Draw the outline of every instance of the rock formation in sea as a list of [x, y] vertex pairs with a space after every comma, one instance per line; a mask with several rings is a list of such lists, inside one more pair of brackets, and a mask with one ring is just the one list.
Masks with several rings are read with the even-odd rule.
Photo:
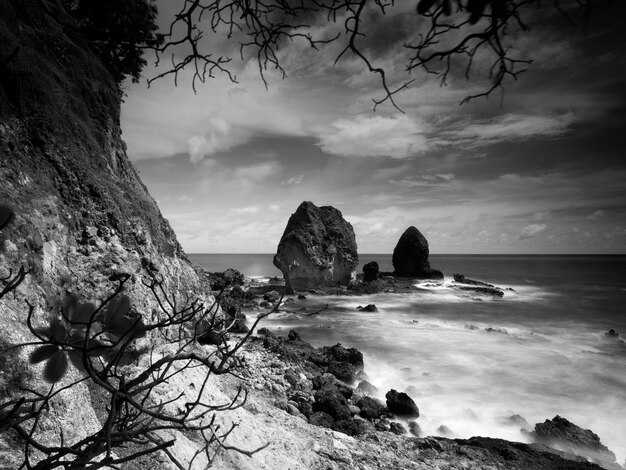
[[317, 207], [312, 202], [304, 201], [291, 216], [279, 243], [277, 253], [274, 257], [274, 265], [283, 273], [288, 290], [314, 289], [320, 287], [329, 287], [349, 284], [358, 263], [357, 247], [353, 228], [343, 217], [340, 211], [330, 206]]
[[370, 282], [374, 281], [378, 279], [379, 267], [378, 263], [376, 261], [372, 261], [365, 264], [362, 269], [363, 271], [363, 282]]
[[420, 279], [443, 279], [442, 272], [431, 268], [428, 258], [429, 256], [429, 247], [428, 242], [421, 232], [415, 227], [411, 226], [403, 233], [394, 249], [393, 254], [392, 261], [394, 269], [394, 275], [400, 277], [408, 277]]

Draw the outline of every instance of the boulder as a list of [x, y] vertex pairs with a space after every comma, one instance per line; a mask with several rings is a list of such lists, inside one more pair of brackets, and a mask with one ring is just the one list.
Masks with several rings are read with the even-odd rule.
[[378, 311], [377, 307], [373, 304], [369, 304], [364, 307], [361, 306], [357, 307], [357, 310], [364, 312], [376, 312]]
[[370, 282], [374, 281], [378, 279], [379, 267], [378, 263], [375, 261], [371, 261], [364, 265], [362, 269], [364, 274], [363, 279], [364, 282]]
[[377, 387], [372, 384], [368, 381], [366, 380], [362, 380], [358, 385], [355, 390], [359, 393], [367, 395], [374, 395], [379, 392], [378, 391]]
[[616, 469], [620, 468], [616, 463], [616, 458], [615, 454], [602, 444], [598, 436], [590, 430], [583, 429], [565, 419], [558, 415], [551, 420], [547, 420], [542, 423], [537, 423], [533, 432], [529, 433], [535, 442], [546, 445], [556, 450], [578, 456], [583, 456], [606, 469]]
[[416, 421], [410, 421], [408, 424], [410, 434], [411, 434], [416, 437], [421, 437], [422, 431], [419, 425]]
[[210, 277], [211, 287], [212, 290], [221, 291], [228, 287], [236, 286], [240, 286], [244, 284], [245, 278], [243, 274], [237, 270], [229, 268], [223, 272], [209, 273]]
[[387, 410], [385, 406], [377, 400], [371, 397], [365, 396], [358, 401], [357, 405], [360, 409], [360, 416], [367, 419], [373, 420], [381, 417]]
[[419, 417], [419, 409], [413, 400], [404, 392], [398, 392], [393, 389], [385, 394], [387, 406], [390, 412], [400, 416]]
[[394, 422], [390, 422], [390, 431], [395, 434], [397, 435], [401, 435], [405, 434], [405, 429], [401, 423]]
[[392, 260], [394, 268], [394, 275], [400, 277], [408, 277], [422, 279], [443, 279], [442, 272], [431, 268], [428, 260], [429, 252], [429, 248], [427, 240], [419, 231], [416, 227], [411, 226], [401, 236], [394, 250]]
[[328, 414], [335, 420], [339, 421], [349, 419], [351, 416], [351, 412], [346, 399], [340, 392], [335, 389], [325, 388], [315, 392], [315, 401], [313, 405], [313, 411], [318, 412], [320, 411]]
[[353, 228], [343, 217], [340, 211], [330, 206], [317, 207], [312, 203], [305, 200], [291, 216], [279, 244], [273, 263], [283, 273], [288, 291], [347, 285], [350, 281], [358, 262], [357, 248]]
[[312, 414], [309, 419], [309, 423], [318, 426], [329, 428], [331, 428], [334, 421], [332, 417], [328, 414], [324, 412], [319, 411]]
[[359, 434], [359, 428], [357, 422], [350, 419], [343, 420], [337, 421], [332, 424], [332, 429], [338, 432], [352, 436]]

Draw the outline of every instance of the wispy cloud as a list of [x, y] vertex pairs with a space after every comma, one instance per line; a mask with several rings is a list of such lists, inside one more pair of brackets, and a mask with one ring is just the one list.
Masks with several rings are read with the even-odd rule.
[[387, 116], [367, 116], [361, 115], [351, 119], [340, 119], [335, 121], [319, 134], [319, 146], [326, 152], [330, 154], [351, 157], [378, 157], [383, 156], [395, 158], [405, 158], [415, 156], [426, 151], [429, 147], [425, 133], [426, 125], [417, 119], [405, 115]]
[[454, 174], [453, 173], [446, 174], [424, 175], [412, 178], [406, 178], [398, 180], [389, 180], [389, 182], [397, 186], [406, 187], [434, 186], [450, 183], [454, 178]]
[[241, 145], [249, 141], [252, 136], [252, 132], [248, 129], [233, 125], [229, 122], [219, 117], [209, 118], [204, 135], [195, 135], [188, 139], [189, 147], [188, 151], [192, 162], [198, 162], [207, 156], [213, 155], [218, 152], [228, 151], [234, 147]]
[[499, 142], [508, 141], [544, 136], [557, 136], [566, 132], [575, 121], [574, 113], [570, 112], [558, 115], [508, 114], [481, 121], [468, 121], [457, 124], [453, 129], [441, 132], [442, 139], [438, 143], [445, 144], [461, 144], [476, 146], [491, 144]]
[[547, 228], [547, 224], [530, 224], [524, 227], [523, 227], [519, 236], [518, 239], [522, 240], [523, 239], [531, 238], [535, 236], [539, 233], [543, 231]]

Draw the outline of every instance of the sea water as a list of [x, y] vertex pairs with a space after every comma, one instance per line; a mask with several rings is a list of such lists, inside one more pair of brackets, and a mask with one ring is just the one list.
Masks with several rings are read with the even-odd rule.
[[[504, 418], [517, 414], [526, 419], [531, 430], [536, 423], [561, 415], [584, 429], [592, 429], [616, 455], [620, 464], [626, 457], [626, 343], [603, 334], [611, 328], [626, 335], [626, 256], [489, 256], [431, 255], [431, 265], [447, 274], [443, 287], [426, 286], [412, 294], [384, 294], [356, 297], [337, 296], [325, 297], [307, 296], [306, 300], [296, 300], [263, 321], [265, 326], [283, 335], [295, 328], [303, 339], [316, 346], [340, 343], [363, 351], [368, 380], [378, 388], [380, 400], [390, 388], [409, 393], [420, 408], [419, 424], [423, 435], [441, 435], [440, 425], [447, 427], [454, 437], [488, 436], [523, 442], [529, 440], [517, 424], [513, 425]], [[192, 255], [193, 259], [211, 272], [233, 267], [250, 276], [273, 276], [281, 274], [271, 263], [272, 255]], [[457, 292], [445, 286], [455, 271], [515, 291], [507, 291], [502, 299]], [[360, 255], [361, 262], [377, 261], [383, 270], [392, 270], [390, 255]], [[356, 307], [375, 303], [378, 312], [361, 312]]]

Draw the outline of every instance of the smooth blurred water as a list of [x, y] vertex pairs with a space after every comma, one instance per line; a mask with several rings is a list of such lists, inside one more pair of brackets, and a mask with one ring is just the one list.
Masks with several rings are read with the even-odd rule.
[[[517, 426], [502, 424], [501, 418], [520, 413], [532, 426], [558, 414], [599, 435], [603, 443], [616, 453], [621, 464], [626, 457], [626, 343], [603, 335], [610, 327], [626, 335], [626, 256], [482, 256], [432, 255], [430, 265], [445, 272], [448, 281], [454, 272], [516, 290], [499, 299], [463, 295], [444, 287], [425, 290], [412, 294], [384, 294], [361, 297], [309, 297], [285, 306], [284, 311], [265, 320], [265, 327], [276, 330], [296, 329], [304, 340], [316, 345], [341, 343], [347, 347], [356, 347], [364, 353], [366, 372], [380, 391], [379, 399], [390, 389], [408, 390], [420, 407], [421, 415], [418, 421], [425, 434], [436, 434], [440, 424], [449, 427], [456, 437], [490, 436], [522, 441], [526, 439]], [[216, 269], [213, 254], [194, 259], [208, 270], [224, 270], [229, 264], [249, 275], [273, 275], [270, 255], [218, 255], [223, 266]], [[377, 261], [383, 270], [391, 270], [390, 256], [361, 255], [362, 262]], [[374, 303], [379, 311], [371, 313], [357, 311], [356, 306]], [[316, 315], [306, 316], [327, 304], [329, 308]]]

